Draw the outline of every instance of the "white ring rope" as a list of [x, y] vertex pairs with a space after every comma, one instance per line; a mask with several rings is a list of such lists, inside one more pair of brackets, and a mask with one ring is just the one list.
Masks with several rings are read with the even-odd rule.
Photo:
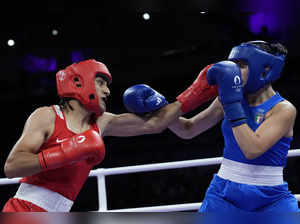
[[[124, 174], [143, 172], [152, 171], [173, 169], [200, 166], [216, 165], [221, 163], [223, 157], [217, 157], [213, 158], [210, 158], [191, 160], [172, 162], [160, 163], [141, 165], [121, 167], [111, 168], [101, 168], [90, 171], [89, 177], [97, 177], [98, 182], [99, 206], [99, 211], [107, 211], [106, 189], [105, 182], [105, 176], [111, 175]], [[196, 210], [200, 207], [201, 203], [189, 203], [185, 204], [179, 204], [171, 205], [157, 206], [137, 208], [122, 209], [114, 210], [108, 210], [111, 212], [164, 212], [177, 211]], [[18, 184], [21, 178], [14, 178], [10, 179], [6, 178], [2, 178], [0, 181], [0, 185]], [[295, 157], [300, 156], [300, 149], [294, 149], [288, 151], [288, 157]], [[296, 199], [300, 202], [300, 194], [295, 194]]]

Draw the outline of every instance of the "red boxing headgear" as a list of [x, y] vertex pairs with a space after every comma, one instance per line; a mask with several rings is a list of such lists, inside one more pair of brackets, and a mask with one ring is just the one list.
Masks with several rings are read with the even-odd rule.
[[100, 110], [98, 98], [95, 87], [95, 81], [96, 75], [100, 75], [110, 84], [112, 80], [112, 77], [107, 68], [104, 64], [93, 59], [89, 59], [78, 63], [75, 63], [67, 67], [63, 70], [58, 71], [56, 75], [57, 90], [60, 97], [74, 98], [80, 101], [83, 106], [88, 110], [93, 112], [97, 115], [101, 115], [103, 113]]

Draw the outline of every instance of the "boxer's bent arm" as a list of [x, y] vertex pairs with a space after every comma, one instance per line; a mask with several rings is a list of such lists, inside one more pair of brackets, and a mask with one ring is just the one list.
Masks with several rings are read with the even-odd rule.
[[22, 135], [13, 147], [5, 163], [4, 170], [5, 174], [8, 178], [21, 177], [29, 176], [40, 172], [41, 168], [37, 152], [38, 154], [39, 149], [44, 142], [54, 126], [55, 115], [54, 114], [50, 107], [42, 107], [33, 112], [29, 117], [26, 122]]
[[102, 131], [102, 136], [118, 136], [123, 137], [130, 136], [134, 136], [146, 134], [153, 134], [162, 132], [163, 130], [167, 128], [168, 124], [176, 118], [182, 115], [181, 108], [181, 103], [177, 101], [173, 103], [169, 104], [155, 112], [152, 113], [145, 116], [138, 116], [134, 114], [130, 113], [126, 113], [117, 115], [105, 112], [97, 121], [98, 125]]
[[224, 115], [224, 113], [221, 105], [217, 97], [211, 104], [209, 107], [193, 117], [189, 119], [183, 117], [179, 117], [179, 118], [174, 120], [168, 127], [168, 128], [178, 136], [184, 139], [190, 139], [198, 135], [207, 130], [215, 125], [221, 120], [223, 119]]
[[296, 109], [293, 105], [286, 101], [278, 104], [271, 110], [271, 114], [259, 127], [254, 133], [247, 124], [244, 124], [239, 126], [233, 127], [233, 131], [235, 138], [241, 149], [243, 153], [247, 159], [254, 159], [258, 157], [268, 150], [271, 147], [283, 137], [291, 137], [294, 124], [296, 116]]

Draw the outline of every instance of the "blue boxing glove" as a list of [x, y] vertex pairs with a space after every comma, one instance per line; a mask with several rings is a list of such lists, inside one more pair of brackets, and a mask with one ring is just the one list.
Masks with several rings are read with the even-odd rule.
[[207, 75], [207, 80], [210, 85], [218, 85], [219, 98], [224, 110], [226, 118], [231, 122], [232, 127], [238, 126], [243, 124], [247, 122], [247, 117], [242, 106], [241, 102], [243, 98], [242, 83], [241, 71], [237, 64], [231, 61], [222, 61], [215, 64], [208, 70]]
[[126, 90], [123, 95], [123, 102], [127, 110], [133, 113], [138, 114], [142, 114], [149, 113], [155, 111], [168, 104], [168, 103], [164, 96], [159, 93], [147, 85], [143, 84], [139, 84], [131, 87]]

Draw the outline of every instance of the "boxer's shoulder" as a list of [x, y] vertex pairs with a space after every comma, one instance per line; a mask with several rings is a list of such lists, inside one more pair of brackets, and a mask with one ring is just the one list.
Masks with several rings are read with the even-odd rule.
[[96, 122], [98, 126], [98, 127], [101, 131], [103, 134], [104, 132], [109, 125], [110, 122], [117, 116], [118, 116], [118, 115], [108, 112], [104, 112], [102, 115], [97, 118]]
[[297, 111], [296, 107], [290, 102], [286, 100], [282, 101], [277, 104], [270, 110], [270, 114], [280, 114], [292, 117], [296, 117]]
[[42, 106], [44, 107], [39, 107], [34, 110], [29, 117], [26, 123], [27, 128], [28, 127], [41, 129], [46, 131], [47, 132], [48, 132], [53, 129], [53, 128], [55, 121], [56, 116], [55, 113], [51, 107], [52, 106]]
[[34, 116], [35, 117], [39, 120], [46, 122], [50, 122], [55, 120], [56, 114], [52, 107], [50, 106], [44, 106], [36, 108], [30, 116]]

